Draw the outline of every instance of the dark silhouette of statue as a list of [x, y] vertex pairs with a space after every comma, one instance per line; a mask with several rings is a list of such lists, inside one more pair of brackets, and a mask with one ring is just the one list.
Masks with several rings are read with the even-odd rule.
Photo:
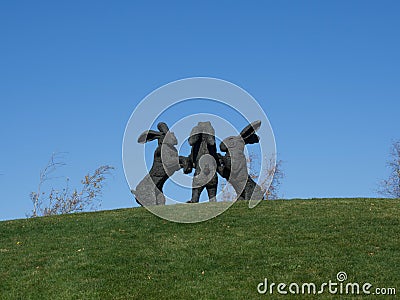
[[[217, 162], [219, 162], [219, 158], [217, 154], [214, 129], [209, 121], [206, 122], [199, 122], [192, 130], [188, 141], [191, 147], [191, 152], [188, 158], [195, 171], [192, 184], [192, 196], [188, 203], [195, 203], [199, 202], [201, 192], [206, 188], [210, 202], [216, 202], [216, 197], [218, 181], [218, 177], [216, 172], [217, 168]], [[190, 168], [183, 170], [186, 174], [191, 172]]]
[[160, 122], [157, 126], [159, 131], [149, 130], [144, 131], [138, 138], [138, 143], [144, 143], [158, 139], [158, 146], [155, 150], [153, 164], [149, 172], [137, 186], [135, 190], [130, 190], [135, 196], [137, 203], [143, 206], [156, 205], [165, 205], [165, 197], [163, 193], [163, 186], [167, 179], [176, 171], [182, 167], [188, 164], [187, 159], [183, 157], [179, 157], [178, 152], [175, 147], [177, 144], [177, 140], [173, 132], [170, 132], [167, 124]]
[[255, 133], [261, 127], [261, 121], [255, 121], [245, 127], [238, 136], [231, 136], [223, 140], [220, 145], [220, 149], [225, 155], [217, 154], [215, 138], [215, 131], [210, 122], [198, 122], [192, 130], [188, 141], [191, 147], [191, 154], [187, 157], [179, 156], [176, 148], [177, 140], [173, 132], [169, 131], [167, 124], [160, 122], [157, 126], [159, 131], [151, 130], [144, 131], [138, 138], [138, 142], [142, 144], [154, 140], [158, 140], [158, 146], [155, 151], [152, 167], [147, 175], [140, 181], [135, 190], [130, 190], [135, 197], [138, 204], [143, 206], [158, 205], [164, 205], [166, 200], [162, 190], [167, 179], [182, 167], [186, 174], [191, 173], [193, 168], [195, 169], [192, 185], [192, 196], [188, 203], [197, 203], [204, 188], [206, 188], [210, 202], [216, 202], [218, 179], [217, 172], [232, 185], [236, 192], [238, 200], [263, 200], [265, 192], [248, 174], [246, 157], [244, 153], [245, 145], [259, 143], [259, 136]]
[[236, 192], [238, 200], [262, 200], [265, 192], [254, 181], [248, 174], [246, 157], [244, 153], [245, 144], [253, 144], [259, 142], [259, 137], [255, 132], [261, 127], [261, 121], [254, 121], [243, 129], [238, 136], [231, 136], [223, 140], [220, 145], [220, 150], [227, 153], [223, 156], [219, 154], [220, 165], [217, 170], [220, 175], [227, 180], [232, 185]]

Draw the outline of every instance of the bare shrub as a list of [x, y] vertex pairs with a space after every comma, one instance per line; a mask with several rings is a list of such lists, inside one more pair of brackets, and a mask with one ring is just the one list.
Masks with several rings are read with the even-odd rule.
[[40, 172], [38, 188], [36, 192], [31, 192], [30, 197], [33, 207], [30, 217], [66, 214], [90, 210], [94, 210], [98, 208], [100, 204], [100, 199], [106, 176], [110, 174], [114, 167], [107, 165], [100, 166], [92, 173], [88, 173], [81, 182], [82, 185], [80, 189], [75, 188], [71, 189], [69, 186], [69, 178], [66, 178], [65, 187], [61, 189], [56, 189], [52, 187], [49, 192], [43, 191], [45, 183], [59, 177], [52, 176], [57, 169], [65, 165], [63, 161], [60, 153], [53, 153], [44, 169]]
[[400, 198], [400, 140], [393, 142], [391, 148], [389, 158], [387, 162], [387, 166], [390, 171], [390, 173], [387, 179], [381, 181], [377, 190], [378, 194], [391, 198]]
[[[279, 197], [279, 189], [282, 183], [282, 180], [284, 176], [284, 173], [282, 169], [282, 160], [275, 161], [275, 157], [269, 158], [264, 156], [264, 167], [260, 175], [256, 167], [256, 166], [261, 164], [260, 159], [256, 154], [251, 153], [246, 156], [247, 163], [247, 167], [249, 171], [249, 175], [256, 183], [258, 179], [261, 175], [262, 180], [258, 184], [265, 193], [265, 197], [267, 200], [278, 199]], [[232, 201], [235, 197], [235, 192], [233, 188], [229, 183], [226, 181], [221, 183], [222, 197], [222, 201]], [[270, 181], [272, 183], [269, 185]]]

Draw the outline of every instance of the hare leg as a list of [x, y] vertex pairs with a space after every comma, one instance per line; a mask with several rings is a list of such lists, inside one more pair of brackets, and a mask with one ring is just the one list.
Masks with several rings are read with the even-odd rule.
[[159, 191], [156, 196], [156, 205], [165, 205], [165, 201], [166, 203], [165, 197], [163, 193]]
[[200, 195], [204, 188], [204, 186], [199, 186], [201, 187], [193, 188], [192, 189], [192, 197], [190, 201], [187, 202], [189, 203], [198, 203], [199, 201]]
[[207, 191], [209, 199], [209, 202], [215, 202], [217, 201], [216, 197], [217, 189], [216, 187], [207, 187]]

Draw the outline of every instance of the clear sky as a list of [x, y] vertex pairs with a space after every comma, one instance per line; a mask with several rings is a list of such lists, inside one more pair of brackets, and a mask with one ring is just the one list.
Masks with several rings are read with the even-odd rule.
[[1, 145], [0, 166], [0, 219], [22, 218], [32, 209], [28, 194], [37, 188], [39, 173], [53, 151], [68, 152], [65, 158], [67, 165], [58, 172], [77, 182], [88, 172], [104, 163], [117, 167], [104, 190], [102, 209], [132, 207], [134, 203], [124, 176], [121, 156], [122, 140], [126, 124], [134, 108], [148, 93], [169, 82], [187, 77], [206, 76], [220, 78], [241, 86], [257, 99], [265, 111], [274, 130], [279, 158], [283, 160], [284, 178], [281, 191], [285, 198], [337, 197], [374, 197], [375, 183], [388, 175], [385, 166], [392, 139], [399, 139], [400, 83], [400, 1], [125, 1], [3, 1], [0, 5], [0, 130]]

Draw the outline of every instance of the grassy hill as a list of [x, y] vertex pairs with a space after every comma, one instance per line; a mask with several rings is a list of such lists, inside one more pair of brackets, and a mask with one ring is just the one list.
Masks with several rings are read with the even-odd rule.
[[[375, 199], [318, 199], [313, 200], [264, 201], [254, 209], [249, 209], [246, 202], [237, 203], [221, 216], [206, 222], [195, 224], [181, 224], [169, 222], [154, 216], [142, 208], [137, 208], [0, 222], [0, 299], [237, 299], [261, 299], [272, 298], [269, 294], [259, 296], [256, 286], [266, 278], [271, 282], [288, 284], [310, 282], [318, 284], [331, 280], [338, 282], [335, 275], [342, 270], [348, 274], [348, 282], [371, 283], [374, 287], [395, 288], [400, 295], [400, 201]], [[294, 295], [286, 295], [281, 298], [293, 299]], [[326, 291], [323, 298], [333, 297]]]

